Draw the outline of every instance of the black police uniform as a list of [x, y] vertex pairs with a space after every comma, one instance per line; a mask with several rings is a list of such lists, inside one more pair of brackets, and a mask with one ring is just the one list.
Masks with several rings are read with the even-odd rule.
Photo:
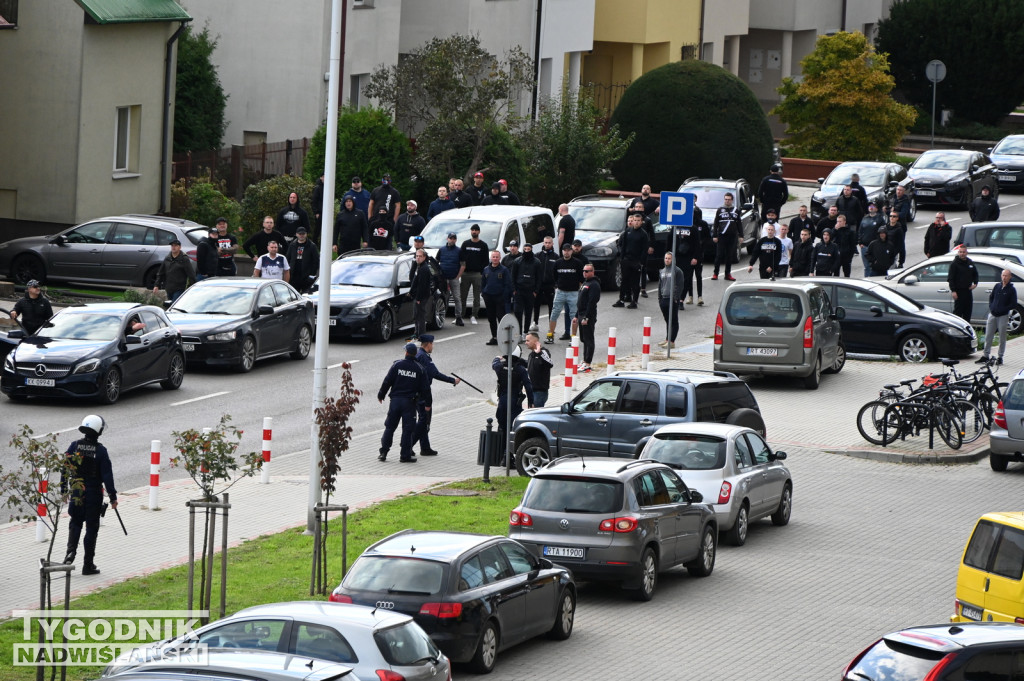
[[[532, 383], [529, 376], [526, 363], [520, 358], [513, 356], [512, 377], [512, 411], [511, 416], [513, 421], [522, 411], [523, 390], [525, 390], [528, 405], [534, 405], [534, 395]], [[508, 383], [508, 372], [505, 355], [494, 359], [491, 366], [497, 376], [497, 386], [498, 402], [496, 412], [496, 416], [503, 443], [507, 432], [506, 423]]]
[[762, 204], [761, 220], [763, 224], [767, 219], [767, 214], [769, 210], [774, 210], [778, 216], [782, 206], [786, 203], [789, 194], [788, 190], [788, 186], [781, 174], [774, 172], [762, 178], [757, 194]]
[[[415, 361], [421, 365], [427, 375], [427, 393], [425, 399], [421, 397], [417, 402], [417, 420], [415, 434], [413, 442], [419, 444], [421, 455], [431, 456], [436, 455], [437, 451], [432, 449], [429, 439], [429, 434], [432, 411], [424, 408], [432, 403], [431, 385], [434, 379], [452, 384], [456, 383], [455, 379], [440, 372], [432, 360], [431, 355], [421, 346], [416, 355]], [[430, 335], [424, 335], [419, 337], [422, 343], [432, 342], [434, 338]]]
[[412, 448], [415, 433], [416, 403], [420, 400], [424, 401], [426, 408], [432, 405], [427, 373], [414, 358], [414, 354], [407, 352], [406, 357], [393, 363], [386, 376], [378, 393], [378, 400], [382, 401], [390, 392], [390, 404], [381, 441], [379, 460], [384, 461], [392, 444], [394, 432], [401, 420], [402, 432], [400, 444], [400, 460], [404, 462], [416, 461]]
[[53, 314], [50, 302], [41, 294], [37, 298], [33, 299], [26, 293], [24, 297], [18, 300], [15, 304], [13, 311], [17, 313], [17, 319], [28, 334], [35, 334]]
[[[112, 504], [117, 502], [117, 496], [109, 454], [92, 431], [84, 431], [86, 436], [72, 443], [66, 451], [70, 467], [62, 473], [61, 494], [71, 493], [69, 508], [70, 519], [67, 552], [64, 562], [69, 565], [74, 562], [83, 524], [86, 530], [84, 540], [84, 563], [82, 575], [98, 574], [94, 561], [97, 537], [103, 505], [103, 487]], [[73, 489], [78, 478], [84, 487], [78, 490]]]

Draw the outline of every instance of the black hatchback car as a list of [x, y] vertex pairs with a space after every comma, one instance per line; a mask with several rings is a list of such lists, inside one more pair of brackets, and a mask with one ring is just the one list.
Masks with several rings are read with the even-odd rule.
[[571, 637], [576, 605], [576, 585], [570, 572], [547, 559], [534, 557], [524, 546], [509, 538], [466, 533], [404, 530], [369, 546], [353, 565], [340, 586], [331, 594], [330, 601], [374, 606], [411, 615], [452, 662], [468, 663], [474, 671], [485, 673], [493, 670], [498, 652], [543, 633], [559, 641]]
[[967, 209], [985, 186], [990, 188], [994, 197], [998, 197], [999, 189], [995, 164], [982, 152], [961, 149], [957, 150], [929, 150], [921, 154], [908, 169], [908, 174], [916, 186], [917, 204], [935, 204], [959, 206]]
[[160, 308], [130, 303], [106, 303], [65, 308], [53, 316], [35, 335], [26, 337], [23, 331], [10, 331], [8, 338], [21, 341], [4, 359], [0, 388], [11, 400], [37, 396], [94, 398], [102, 403], [113, 404], [125, 390], [157, 382], [165, 389], [174, 390], [181, 386], [185, 371], [182, 342], [179, 332]]

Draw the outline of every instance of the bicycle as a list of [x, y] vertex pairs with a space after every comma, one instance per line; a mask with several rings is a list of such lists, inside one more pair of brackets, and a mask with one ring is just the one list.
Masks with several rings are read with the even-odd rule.
[[924, 400], [897, 402], [888, 406], [882, 417], [882, 438], [885, 445], [890, 444], [897, 439], [903, 439], [911, 435], [916, 436], [926, 429], [932, 432], [937, 432], [945, 444], [953, 450], [959, 449], [964, 441], [960, 422], [956, 416], [945, 406], [937, 401]]

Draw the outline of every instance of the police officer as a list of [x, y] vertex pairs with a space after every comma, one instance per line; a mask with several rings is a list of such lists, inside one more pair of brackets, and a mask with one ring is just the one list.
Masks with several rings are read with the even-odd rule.
[[[511, 417], [513, 421], [522, 411], [523, 390], [525, 390], [529, 409], [534, 407], [534, 395], [532, 383], [529, 376], [527, 366], [520, 356], [521, 350], [517, 345], [512, 354], [512, 412]], [[491, 365], [497, 377], [497, 387], [498, 401], [496, 415], [502, 442], [506, 441], [507, 433], [506, 420], [508, 389], [508, 373], [507, 356], [503, 355], [494, 358]]]
[[106, 424], [99, 415], [90, 415], [84, 418], [79, 428], [84, 437], [71, 443], [66, 451], [68, 465], [62, 473], [60, 485], [62, 495], [70, 495], [69, 513], [70, 517], [67, 549], [64, 564], [74, 564], [83, 524], [86, 529], [84, 544], [85, 555], [82, 575], [94, 575], [100, 572], [94, 562], [96, 543], [100, 520], [103, 509], [103, 488], [105, 488], [112, 508], [116, 509], [118, 504], [111, 463], [107, 450], [98, 440]]
[[392, 444], [394, 433], [400, 420], [402, 425], [400, 462], [416, 462], [412, 447], [415, 434], [416, 402], [423, 399], [425, 412], [431, 410], [431, 397], [427, 373], [415, 359], [417, 352], [416, 344], [408, 343], [405, 347], [405, 357], [394, 362], [387, 374], [378, 393], [378, 400], [381, 404], [390, 390], [390, 402], [378, 457], [378, 461], [386, 461], [387, 454]]
[[41, 293], [40, 283], [33, 278], [27, 283], [25, 296], [16, 302], [14, 308], [10, 313], [10, 317], [19, 322], [27, 334], [31, 335], [36, 333], [53, 314], [51, 304]]
[[432, 413], [430, 409], [432, 401], [431, 386], [434, 379], [457, 385], [462, 381], [458, 378], [453, 378], [441, 373], [433, 362], [430, 354], [433, 350], [434, 336], [430, 334], [422, 334], [418, 337], [421, 345], [414, 360], [421, 365], [427, 376], [427, 391], [426, 398], [421, 397], [417, 402], [417, 420], [414, 443], [419, 442], [421, 456], [435, 456], [439, 453], [431, 448], [429, 440], [429, 432]]

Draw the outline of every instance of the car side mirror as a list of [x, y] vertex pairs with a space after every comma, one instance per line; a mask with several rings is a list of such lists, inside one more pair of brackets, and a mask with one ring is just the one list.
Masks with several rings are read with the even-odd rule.
[[138, 336], [132, 334], [128, 334], [130, 335], [125, 336], [125, 341], [126, 345], [138, 345], [142, 343], [142, 339]]
[[980, 167], [976, 165], [972, 165], [971, 168], [971, 172], [977, 172], [979, 168]]
[[869, 308], [869, 311], [872, 312], [873, 316], [877, 317], [881, 317], [883, 313], [882, 309], [879, 306], [875, 305]]
[[916, 276], [911, 275], [904, 278], [902, 281], [905, 285], [915, 285], [918, 281]]
[[402, 281], [398, 283], [399, 288], [411, 286], [411, 280], [405, 280], [407, 281]]
[[689, 492], [689, 503], [701, 503], [704, 498], [702, 494], [698, 490], [691, 489]]
[[542, 558], [538, 558], [537, 565], [538, 563], [538, 569], [553, 569], [553, 562], [549, 559], [541, 557]]
[[819, 186], [824, 184], [825, 178], [821, 177], [817, 178], [817, 180]]
[[846, 315], [845, 309], [842, 307], [836, 307], [832, 315], [833, 319], [841, 320], [845, 319]]
[[745, 211], [749, 211], [754, 210], [755, 207], [753, 203], [745, 203], [740, 207]]
[[565, 401], [561, 406], [560, 410], [562, 414], [572, 414], [573, 412], [571, 403]]
[[25, 338], [26, 334], [24, 330], [20, 329], [16, 329], [11, 331], [7, 335], [8, 339], [14, 339], [19, 340]]
[[269, 305], [262, 305], [258, 307], [258, 312], [260, 316], [265, 316], [274, 314], [274, 308]]
[[787, 453], [783, 451], [778, 451], [769, 454], [768, 459], [769, 461], [778, 460], [785, 460], [787, 457]]
[[315, 293], [319, 291], [319, 286], [318, 284], [314, 284], [309, 288], [309, 293]]
[[899, 185], [899, 182], [895, 180], [891, 180], [889, 183], [889, 188], [894, 189]]
[[993, 150], [993, 147], [988, 147], [986, 153], [991, 154]]
[[60, 246], [65, 243], [65, 239], [63, 235], [58, 235], [50, 240], [50, 243], [56, 245]]

